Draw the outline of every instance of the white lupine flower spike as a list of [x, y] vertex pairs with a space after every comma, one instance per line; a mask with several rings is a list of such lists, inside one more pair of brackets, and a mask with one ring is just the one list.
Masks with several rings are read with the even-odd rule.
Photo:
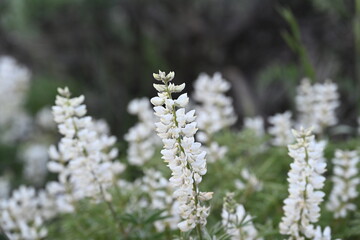
[[71, 209], [71, 202], [65, 202], [72, 199], [75, 201], [85, 198], [91, 198], [97, 201], [102, 200], [111, 201], [111, 196], [107, 190], [113, 185], [116, 175], [124, 170], [124, 166], [119, 162], [115, 160], [117, 156], [118, 152], [114, 145], [117, 139], [113, 136], [108, 136], [108, 126], [102, 121], [96, 121], [86, 115], [86, 107], [83, 103], [85, 96], [81, 96], [72, 98], [68, 87], [62, 89], [58, 89], [59, 94], [56, 99], [56, 106], [52, 107], [55, 122], [58, 124], [58, 129], [63, 136], [57, 148], [54, 146], [50, 147], [49, 154], [52, 161], [48, 162], [48, 167], [51, 172], [58, 173], [59, 181], [56, 188], [60, 191], [55, 194], [59, 195], [59, 192], [63, 192], [63, 201], [57, 202], [61, 211], [67, 212]]
[[[159, 137], [155, 135], [154, 124], [156, 120], [148, 98], [143, 98], [141, 99], [135, 99], [130, 102], [128, 106], [128, 112], [134, 115], [138, 115], [139, 121], [136, 125], [129, 129], [128, 133], [124, 137], [129, 144], [128, 151], [127, 149], [128, 160], [130, 164], [140, 166], [147, 162], [150, 158], [154, 155], [156, 147], [161, 144]], [[163, 102], [158, 102], [158, 104], [163, 104]]]
[[202, 147], [208, 154], [208, 161], [213, 162], [224, 157], [228, 150], [226, 146], [221, 146], [213, 140], [213, 135], [223, 129], [231, 126], [236, 122], [237, 118], [233, 105], [232, 97], [226, 96], [226, 92], [230, 89], [231, 85], [222, 77], [221, 73], [216, 72], [212, 77], [204, 73], [199, 75], [194, 84], [194, 93], [193, 98], [199, 104], [196, 106], [197, 116], [197, 120], [199, 131], [196, 136], [197, 140], [206, 145]]
[[340, 104], [337, 84], [333, 83], [331, 80], [327, 80], [323, 83], [317, 83], [311, 86], [310, 80], [306, 78], [301, 81], [301, 83], [297, 89], [297, 95], [295, 99], [296, 103], [297, 110], [299, 114], [298, 125], [308, 127], [312, 126], [315, 133], [323, 133], [324, 129], [330, 126], [334, 126], [338, 121], [335, 110], [339, 107]]
[[0, 133], [0, 142], [7, 143], [14, 143], [14, 141], [24, 138], [31, 129], [31, 118], [26, 112], [24, 106], [27, 92], [30, 87], [30, 80], [31, 74], [29, 70], [21, 65], [13, 58], [9, 56], [0, 56]]
[[360, 182], [360, 179], [358, 175], [359, 171], [358, 170], [359, 157], [356, 151], [344, 151], [337, 149], [335, 153], [335, 157], [332, 161], [334, 165], [334, 169], [333, 170], [334, 174], [332, 178], [333, 188], [330, 194], [329, 201], [326, 206], [328, 210], [333, 212], [335, 218], [345, 218], [350, 211], [356, 211], [356, 205], [350, 201], [358, 197], [359, 193], [358, 194], [357, 188]]
[[294, 139], [291, 133], [292, 124], [291, 117], [292, 116], [291, 112], [287, 111], [287, 112], [281, 114], [277, 114], [273, 116], [269, 117], [268, 122], [272, 125], [268, 130], [269, 134], [273, 137], [271, 141], [274, 146], [285, 146], [293, 142]]
[[164, 143], [164, 147], [162, 151], [163, 159], [168, 165], [172, 172], [170, 180], [170, 184], [174, 191], [173, 194], [179, 204], [180, 217], [184, 220], [178, 224], [179, 229], [184, 232], [189, 231], [197, 227], [198, 233], [201, 237], [201, 227], [206, 225], [206, 219], [209, 213], [209, 207], [204, 206], [203, 202], [212, 199], [212, 193], [204, 193], [199, 191], [199, 185], [202, 180], [202, 176], [206, 173], [206, 152], [201, 150], [201, 144], [195, 141], [194, 136], [197, 131], [197, 124], [195, 120], [194, 110], [186, 113], [185, 108], [188, 102], [187, 93], [180, 95], [177, 99], [173, 99], [172, 94], [183, 90], [185, 85], [177, 85], [170, 83], [174, 76], [173, 72], [167, 75], [160, 71], [159, 74], [154, 74], [154, 78], [162, 82], [162, 84], [153, 85], [159, 92], [157, 97], [152, 98], [151, 101], [154, 105], [155, 115], [161, 120], [156, 123], [156, 131]]
[[290, 239], [297, 239], [314, 238], [316, 233], [314, 224], [319, 220], [320, 214], [320, 204], [323, 200], [325, 194], [320, 190], [323, 188], [325, 179], [322, 175], [326, 170], [326, 163], [323, 154], [325, 143], [323, 142], [316, 142], [315, 138], [310, 129], [303, 129], [303, 128], [298, 131], [293, 130], [293, 133], [296, 139], [296, 143], [288, 146], [289, 154], [294, 160], [294, 162], [290, 164], [291, 168], [288, 174], [289, 190], [289, 194], [288, 198], [284, 200], [284, 215], [279, 225], [281, 234], [290, 236]]
[[197, 120], [200, 131], [198, 134], [199, 141], [205, 143], [211, 138], [213, 134], [223, 129], [232, 125], [236, 122], [237, 118], [232, 104], [233, 100], [225, 94], [231, 87], [230, 83], [225, 80], [220, 73], [216, 72], [212, 77], [203, 73], [199, 75], [194, 84], [194, 92], [193, 99], [199, 103], [199, 105], [196, 109], [198, 116]]

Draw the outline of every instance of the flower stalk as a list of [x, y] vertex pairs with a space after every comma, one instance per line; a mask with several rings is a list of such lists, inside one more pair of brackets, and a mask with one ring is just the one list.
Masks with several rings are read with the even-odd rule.
[[202, 239], [202, 228], [206, 223], [206, 219], [209, 213], [209, 208], [202, 205], [202, 202], [212, 199], [212, 192], [201, 192], [198, 186], [206, 172], [206, 152], [201, 150], [201, 144], [195, 141], [194, 136], [197, 132], [195, 111], [193, 110], [186, 113], [185, 108], [189, 101], [186, 93], [182, 94], [176, 100], [172, 96], [173, 93], [180, 93], [184, 88], [186, 84], [176, 85], [170, 82], [174, 77], [173, 71], [166, 75], [164, 72], [159, 71], [159, 74], [154, 74], [154, 78], [163, 84], [154, 84], [155, 89], [158, 91], [158, 96], [151, 99], [151, 103], [154, 105], [155, 115], [159, 117], [160, 121], [155, 124], [158, 135], [163, 141], [164, 147], [162, 151], [162, 157], [172, 171], [172, 176], [169, 181], [174, 191], [173, 195], [179, 204], [180, 215], [183, 221], [178, 224], [179, 229], [184, 232], [190, 231], [195, 228], [200, 239]]

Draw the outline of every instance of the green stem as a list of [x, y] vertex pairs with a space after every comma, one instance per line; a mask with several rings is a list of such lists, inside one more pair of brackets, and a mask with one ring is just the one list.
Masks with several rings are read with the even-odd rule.
[[196, 227], [199, 238], [200, 240], [204, 239], [202, 237], [202, 232], [200, 224], [197, 224]]
[[[305, 188], [303, 193], [303, 197], [305, 203], [306, 202], [307, 194], [306, 190], [308, 183], [308, 179], [306, 176], [305, 183]], [[309, 159], [308, 151], [307, 147], [303, 146], [305, 153], [305, 159], [306, 165], [308, 165]], [[298, 225], [301, 226], [301, 219], [303, 214], [304, 208], [302, 208], [300, 212], [300, 219], [298, 221]], [[306, 137], [303, 137], [303, 142], [306, 142]], [[299, 230], [302, 232], [302, 229]]]

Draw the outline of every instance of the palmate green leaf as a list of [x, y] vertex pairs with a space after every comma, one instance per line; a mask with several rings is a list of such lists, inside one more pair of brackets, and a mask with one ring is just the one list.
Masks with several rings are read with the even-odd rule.
[[142, 225], [151, 224], [155, 222], [156, 221], [168, 218], [169, 216], [160, 216], [166, 211], [164, 210], [149, 210], [141, 209], [141, 210], [131, 213], [127, 213], [119, 216], [119, 219], [125, 222], [131, 223], [135, 225]]
[[164, 210], [154, 210], [154, 211], [149, 213], [147, 217], [146, 215], [143, 222], [143, 224], [147, 224], [154, 223], [156, 221], [168, 218], [169, 217], [171, 217], [166, 215], [164, 216], [160, 216], [166, 211]]
[[359, 239], [360, 235], [360, 227], [359, 229], [360, 223], [360, 213], [359, 211], [354, 214], [354, 219], [350, 220], [346, 225], [345, 227], [347, 228], [343, 235], [339, 236], [342, 237], [344, 239]]

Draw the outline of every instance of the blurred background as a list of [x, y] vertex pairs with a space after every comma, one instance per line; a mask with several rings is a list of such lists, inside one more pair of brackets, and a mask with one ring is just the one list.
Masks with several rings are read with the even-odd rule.
[[125, 132], [136, 120], [126, 112], [127, 103], [135, 97], [154, 96], [152, 73], [159, 70], [176, 72], [176, 82], [187, 82], [187, 91], [192, 91], [192, 83], [202, 71], [211, 74], [219, 70], [233, 85], [231, 92], [239, 118], [238, 125], [242, 124], [242, 117], [260, 115], [264, 117], [293, 108], [296, 88], [302, 78], [308, 76], [317, 81], [323, 81], [328, 77], [339, 84], [342, 104], [339, 110], [340, 123], [356, 125], [359, 89], [357, 67], [360, 44], [359, 27], [360, 4], [352, 0], [195, 0], [150, 0], [0, 0], [0, 55], [10, 55], [32, 71], [31, 85], [26, 106], [28, 113], [35, 113], [44, 106], [53, 104], [57, 87], [68, 85], [75, 94], [85, 94], [90, 115], [108, 120], [112, 133], [122, 140]]

